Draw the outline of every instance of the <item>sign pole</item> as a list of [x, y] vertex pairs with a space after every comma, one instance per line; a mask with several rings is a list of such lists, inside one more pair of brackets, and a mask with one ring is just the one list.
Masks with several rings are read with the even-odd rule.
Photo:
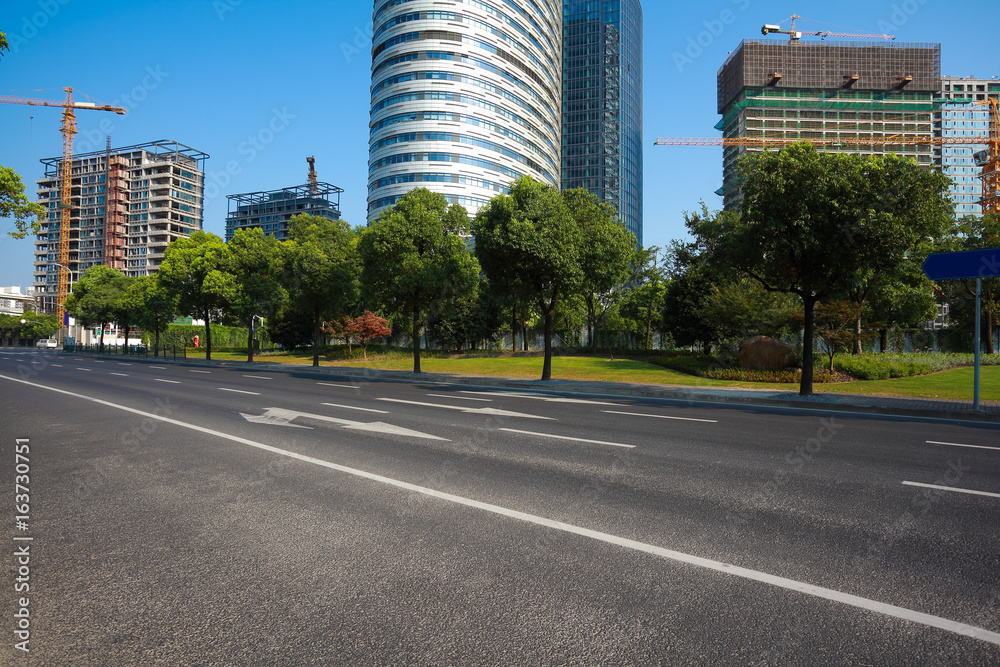
[[981, 333], [981, 278], [976, 278], [976, 285], [975, 329], [974, 340], [974, 356], [975, 360], [974, 375], [974, 395], [973, 410], [978, 412], [980, 408], [980, 365], [981, 343], [980, 339]]

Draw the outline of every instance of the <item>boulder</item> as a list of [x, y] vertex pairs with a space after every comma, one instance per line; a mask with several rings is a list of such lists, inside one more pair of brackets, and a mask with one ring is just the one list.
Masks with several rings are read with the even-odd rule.
[[795, 365], [796, 358], [794, 350], [791, 346], [772, 338], [764, 336], [757, 336], [745, 340], [740, 344], [738, 360], [741, 367], [747, 368], [779, 370]]

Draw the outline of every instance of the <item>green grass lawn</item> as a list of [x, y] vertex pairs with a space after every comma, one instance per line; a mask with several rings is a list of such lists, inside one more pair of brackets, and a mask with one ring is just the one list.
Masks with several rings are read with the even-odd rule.
[[[553, 357], [553, 379], [588, 380], [710, 387], [724, 387], [794, 391], [798, 385], [723, 381], [700, 378], [637, 360], [574, 356]], [[817, 384], [813, 386], [817, 393], [837, 392], [860, 394], [965, 400], [971, 401], [973, 390], [973, 368], [963, 367], [926, 375], [898, 379]], [[541, 376], [543, 359], [539, 357], [453, 357], [421, 356], [421, 367], [424, 372], [537, 379]], [[412, 370], [412, 357], [406, 353], [395, 351], [370, 355], [369, 361], [321, 360], [320, 365], [407, 371]], [[1000, 401], [1000, 366], [984, 366], [981, 370], [981, 400]], [[254, 355], [256, 361], [311, 365], [312, 354], [294, 353]], [[216, 351], [212, 356], [219, 360], [246, 360], [246, 353]], [[188, 358], [204, 358], [204, 351], [188, 349]]]

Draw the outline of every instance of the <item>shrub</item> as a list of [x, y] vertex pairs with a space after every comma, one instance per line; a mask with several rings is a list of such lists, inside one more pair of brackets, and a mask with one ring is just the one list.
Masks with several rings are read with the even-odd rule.
[[647, 362], [676, 371], [692, 375], [701, 375], [712, 368], [716, 368], [720, 365], [714, 357], [694, 353], [674, 352], [676, 353], [650, 355], [646, 358]]
[[[750, 382], [786, 383], [795, 384], [801, 382], [801, 372], [797, 370], [780, 370], [748, 369], [737, 367], [735, 368], [719, 368], [705, 371], [702, 376], [711, 379]], [[836, 375], [819, 369], [815, 369], [813, 380], [816, 383], [832, 382], [836, 380]]]

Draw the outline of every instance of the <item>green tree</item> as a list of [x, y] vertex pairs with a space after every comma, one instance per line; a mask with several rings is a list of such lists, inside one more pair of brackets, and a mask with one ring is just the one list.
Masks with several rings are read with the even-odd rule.
[[581, 239], [579, 263], [583, 273], [581, 289], [587, 312], [588, 342], [594, 354], [597, 350], [597, 332], [610, 308], [624, 293], [626, 284], [635, 277], [637, 240], [618, 219], [614, 208], [585, 189], [578, 188], [563, 191], [563, 197], [581, 232]]
[[24, 185], [19, 175], [11, 168], [0, 166], [0, 217], [13, 217], [16, 227], [7, 234], [16, 239], [22, 239], [30, 234], [38, 232], [41, 228], [39, 220], [47, 210], [39, 204], [31, 202], [26, 195]]
[[[990, 248], [1000, 248], [1000, 214], [990, 212], [980, 217], [970, 216], [959, 221], [950, 245], [952, 250], [978, 250]], [[994, 326], [1000, 326], [1000, 278], [984, 278], [982, 282], [981, 302], [982, 310], [981, 333], [988, 355], [997, 353], [993, 345]], [[945, 281], [942, 287], [952, 300], [964, 299], [970, 306], [974, 303], [975, 291], [975, 280], [963, 280], [961, 281]], [[974, 308], [955, 308], [953, 302], [952, 317], [967, 331], [974, 331]]]
[[297, 308], [309, 313], [312, 319], [313, 366], [319, 367], [319, 350], [324, 320], [339, 317], [355, 295], [357, 287], [356, 237], [347, 222], [302, 214], [292, 218], [289, 224], [289, 240], [283, 244], [283, 284], [296, 303]]
[[175, 318], [177, 310], [176, 297], [167, 289], [160, 284], [157, 276], [143, 276], [135, 279], [131, 289], [140, 296], [140, 305], [134, 316], [135, 322], [144, 332], [153, 334], [154, 356], [158, 355], [160, 347], [160, 334], [166, 330], [171, 321]]
[[143, 304], [144, 294], [136, 284], [136, 278], [127, 276], [120, 284], [120, 292], [113, 309], [114, 318], [120, 329], [124, 332], [125, 342], [125, 349], [128, 349], [128, 336], [130, 328], [134, 325], [139, 311]]
[[72, 316], [80, 320], [84, 326], [100, 326], [101, 331], [99, 345], [103, 349], [104, 341], [104, 324], [117, 319], [119, 302], [127, 286], [128, 278], [124, 273], [117, 269], [103, 265], [96, 265], [87, 269], [74, 284], [72, 291], [64, 305], [67, 312]]
[[873, 157], [819, 152], [808, 143], [799, 143], [777, 152], [749, 153], [741, 158], [736, 169], [743, 193], [739, 215], [721, 215], [701, 223], [692, 230], [709, 251], [713, 262], [744, 272], [769, 290], [794, 294], [802, 299], [804, 319], [803, 366], [800, 395], [813, 394], [814, 307], [818, 301], [842, 294], [871, 272], [888, 271], [899, 263], [920, 239], [939, 236], [947, 227], [952, 208], [945, 194], [949, 179], [937, 171], [921, 169], [913, 160], [892, 155]]
[[479, 265], [470, 253], [462, 235], [468, 233], [468, 216], [464, 208], [455, 204], [449, 208], [444, 196], [422, 188], [415, 188], [402, 197], [391, 209], [387, 209], [360, 237], [359, 250], [362, 266], [362, 283], [368, 296], [385, 311], [404, 315], [410, 324], [413, 354], [413, 372], [420, 373], [420, 334], [428, 316], [444, 312], [456, 301], [475, 294], [479, 278]]
[[270, 317], [288, 296], [281, 284], [281, 253], [280, 242], [272, 236], [265, 236], [261, 228], [237, 229], [229, 244], [229, 272], [234, 279], [232, 292], [228, 300], [228, 311], [247, 327], [247, 361], [252, 363], [254, 354], [253, 327], [255, 317]]
[[581, 230], [558, 190], [523, 176], [512, 185], [510, 195], [498, 195], [479, 211], [473, 224], [476, 241], [476, 254], [487, 276], [493, 285], [513, 298], [533, 301], [544, 319], [544, 360], [541, 380], [551, 380], [553, 315], [560, 301], [579, 291], [583, 281], [583, 271], [580, 265]]
[[[31, 311], [25, 311], [22, 315], [13, 317], [17, 329], [16, 336], [31, 340], [35, 340], [49, 338], [56, 334], [62, 326], [55, 315], [46, 315], [35, 313]], [[21, 319], [26, 321], [22, 324]]]
[[211, 323], [213, 316], [217, 318], [227, 304], [226, 296], [232, 293], [233, 277], [227, 271], [228, 261], [228, 249], [222, 239], [216, 235], [199, 230], [194, 232], [190, 237], [175, 240], [167, 248], [158, 273], [159, 284], [177, 301], [179, 313], [204, 320], [206, 351], [206, 359], [211, 360]]

